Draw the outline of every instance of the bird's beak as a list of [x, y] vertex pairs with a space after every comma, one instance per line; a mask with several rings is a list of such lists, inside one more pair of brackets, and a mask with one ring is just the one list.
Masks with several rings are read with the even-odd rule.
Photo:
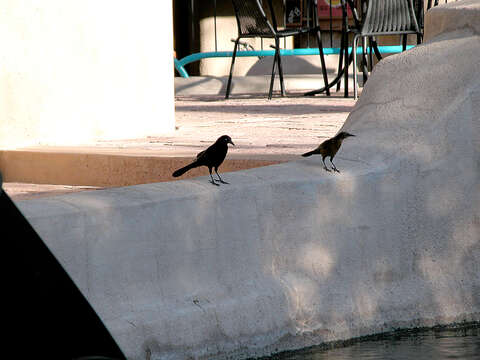
[[236, 145], [232, 142], [234, 141], [229, 140], [228, 143], [232, 144], [234, 146]]
[[348, 134], [348, 136], [352, 137], [356, 137], [355, 136], [354, 134]]

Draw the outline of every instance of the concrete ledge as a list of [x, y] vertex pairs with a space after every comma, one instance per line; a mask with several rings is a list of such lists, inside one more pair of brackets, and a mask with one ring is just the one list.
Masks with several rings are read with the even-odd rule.
[[[206, 359], [242, 358], [405, 327], [427, 326], [453, 322], [480, 320], [479, 236], [478, 201], [465, 195], [475, 193], [474, 173], [470, 172], [454, 190], [436, 198], [442, 191], [441, 182], [432, 188], [433, 179], [444, 178], [445, 172], [410, 168], [371, 171], [364, 163], [340, 160], [336, 165], [344, 171], [339, 177], [325, 173], [317, 159], [227, 174], [233, 185], [214, 188], [203, 178], [81, 193], [40, 200], [19, 201], [18, 205], [71, 275], [100, 315], [129, 359], [142, 359], [147, 350], [158, 358], [181, 359], [191, 358]], [[345, 153], [353, 152], [356, 146], [345, 144]]]
[[[173, 171], [192, 161], [193, 157], [188, 157], [153, 155], [142, 155], [122, 154], [120, 150], [113, 153], [103, 153], [97, 150], [92, 152], [30, 151], [15, 151], [0, 151], [0, 165], [6, 182], [16, 182], [42, 184], [61, 184], [102, 187], [125, 186], [148, 183], [174, 180], [171, 175]], [[290, 157], [269, 155], [240, 158], [233, 158], [229, 156], [222, 165], [221, 171], [235, 171], [285, 162]], [[181, 178], [190, 178], [208, 174], [208, 170], [203, 167], [189, 171]]]

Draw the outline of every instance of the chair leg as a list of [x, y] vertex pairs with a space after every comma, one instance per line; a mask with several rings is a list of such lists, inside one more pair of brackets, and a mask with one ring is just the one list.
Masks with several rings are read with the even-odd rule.
[[408, 35], [406, 34], [404, 34], [402, 38], [402, 51], [406, 51], [407, 43]]
[[277, 59], [277, 64], [279, 73], [281, 92], [281, 96], [284, 97], [285, 95], [285, 88], [284, 84], [283, 71], [281, 62], [280, 49], [280, 43], [279, 39], [276, 39], [276, 52], [275, 52]]
[[366, 37], [362, 37], [362, 62], [361, 62], [363, 77], [363, 84], [365, 84], [368, 79], [368, 75], [367, 52], [366, 48], [367, 46], [367, 39]]
[[232, 77], [235, 60], [237, 51], [238, 45], [240, 38], [237, 38], [235, 42], [233, 53], [230, 70], [229, 76], [227, 84], [226, 94], [225, 99], [228, 99], [230, 94], [231, 84]]
[[369, 46], [369, 50], [368, 59], [369, 59], [368, 66], [368, 71], [371, 72], [373, 68], [373, 37], [369, 37], [368, 42]]
[[330, 97], [330, 90], [328, 86], [328, 78], [324, 56], [323, 47], [320, 30], [318, 29], [317, 28], [316, 34], [317, 38], [317, 42], [319, 50], [321, 64], [323, 77], [324, 82], [326, 89], [326, 95]]
[[[345, 43], [344, 52], [345, 52], [344, 57], [345, 64], [344, 65], [344, 70], [345, 68], [344, 75], [344, 97], [348, 99], [349, 93], [349, 89], [348, 91], [349, 84], [348, 73], [349, 63], [348, 44], [348, 34], [345, 35], [345, 40], [344, 45]], [[355, 56], [353, 56], [353, 59], [355, 59]]]
[[[273, 89], [274, 82], [275, 76], [275, 67], [277, 59], [277, 55], [275, 51], [275, 54], [273, 58], [272, 71], [271, 76], [271, 80], [270, 85], [268, 98], [269, 100], [272, 99]], [[277, 47], [276, 52], [278, 48], [279, 47]]]
[[342, 41], [344, 49], [344, 97], [348, 98], [348, 69], [350, 61], [348, 50], [349, 39], [348, 38], [348, 26], [347, 5], [346, 1], [343, 0], [341, 1], [342, 5], [343, 20], [342, 23]]
[[[342, 69], [343, 58], [344, 52], [344, 38], [343, 33], [341, 39], [341, 44], [340, 48], [339, 57], [338, 69], [337, 71], [339, 74]], [[340, 89], [341, 83], [341, 79], [338, 80], [336, 89], [337, 93]]]
[[355, 35], [353, 39], [353, 45], [352, 49], [353, 53], [353, 82], [354, 94], [354, 98], [356, 101], [358, 97], [357, 88], [357, 63], [356, 58], [357, 44], [359, 36], [357, 35]]
[[422, 34], [417, 34], [417, 45], [421, 44], [423, 42], [423, 38]]
[[372, 37], [372, 44], [375, 55], [377, 59], [377, 62], [382, 60], [382, 57], [380, 51], [379, 51], [377, 42], [375, 37]]

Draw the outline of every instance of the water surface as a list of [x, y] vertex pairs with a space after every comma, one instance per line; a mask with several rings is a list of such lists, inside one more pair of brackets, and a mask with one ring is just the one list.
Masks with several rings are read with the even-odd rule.
[[472, 328], [436, 331], [432, 330], [412, 333], [400, 333], [384, 336], [379, 340], [371, 340], [359, 342], [347, 347], [325, 350], [321, 348], [313, 348], [275, 355], [270, 359], [281, 360], [413, 360], [444, 360], [449, 359], [480, 360], [480, 327], [476, 326]]

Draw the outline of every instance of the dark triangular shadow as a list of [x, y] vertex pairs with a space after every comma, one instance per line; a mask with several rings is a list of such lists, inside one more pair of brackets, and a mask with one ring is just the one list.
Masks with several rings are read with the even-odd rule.
[[2, 322], [5, 332], [4, 345], [16, 354], [15, 358], [30, 359], [126, 359], [119, 347], [86, 299], [60, 264], [39, 236], [6, 193], [0, 187], [0, 214], [1, 238], [4, 247], [3, 258], [5, 284], [2, 290], [3, 298], [7, 300], [4, 310], [5, 317]]

